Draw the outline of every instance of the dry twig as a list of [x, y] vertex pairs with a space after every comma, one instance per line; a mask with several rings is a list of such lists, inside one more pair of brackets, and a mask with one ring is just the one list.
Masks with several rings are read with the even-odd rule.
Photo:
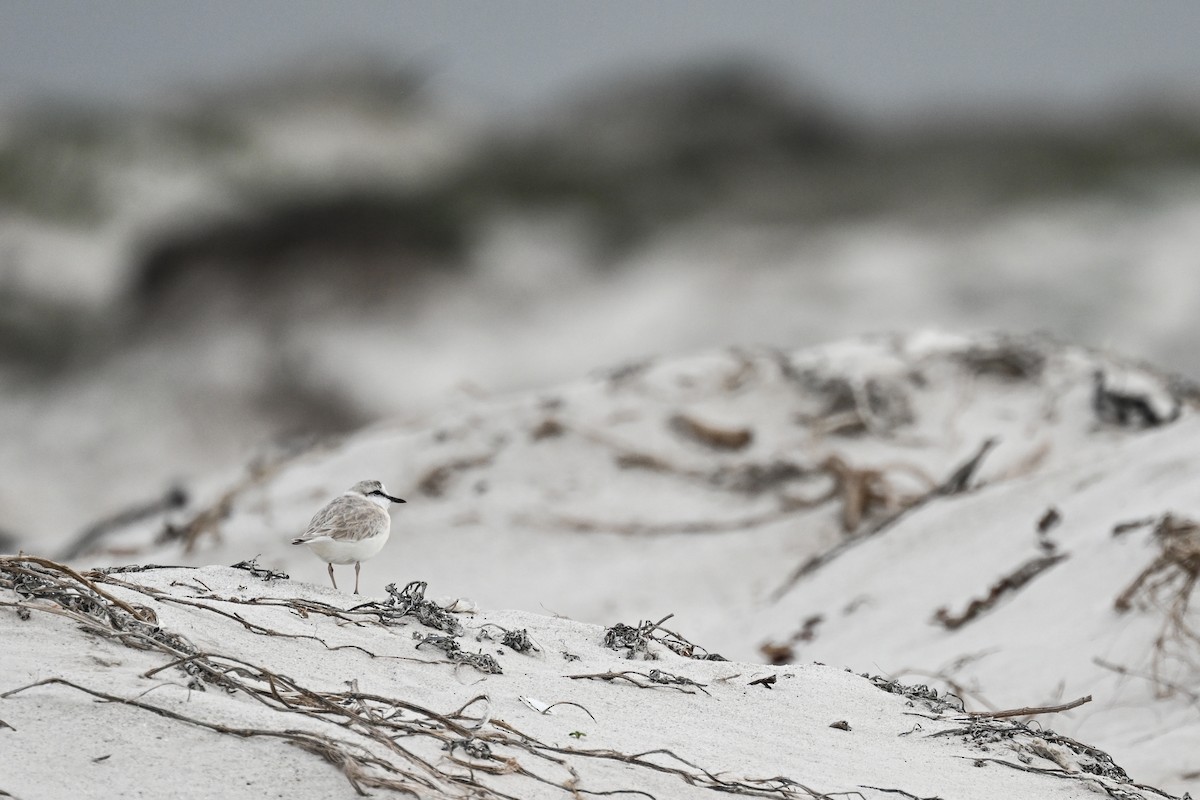
[[[686, 694], [695, 694], [691, 690], [683, 687], [695, 687], [708, 696], [706, 689], [707, 684], [701, 684], [691, 679], [656, 669], [652, 669], [647, 673], [630, 670], [617, 672], [613, 671], [599, 673], [568, 675], [564, 677], [571, 679], [594, 679], [606, 681], [623, 680], [639, 688], [652, 688], [656, 685], [674, 689]], [[647, 683], [637, 679], [642, 677]]]
[[[163, 592], [97, 572], [86, 578], [69, 569], [42, 559], [0, 558], [0, 588], [39, 601], [10, 603], [38, 612], [64, 614], [86, 625], [88, 631], [134, 647], [162, 652], [168, 660], [143, 674], [150, 679], [169, 669], [181, 669], [194, 677], [249, 696], [266, 709], [290, 715], [282, 727], [246, 727], [195, 717], [174, 709], [96, 689], [62, 678], [51, 678], [4, 692], [0, 697], [11, 698], [38, 687], [58, 685], [107, 701], [239, 738], [263, 737], [283, 741], [316, 755], [339, 768], [355, 791], [364, 796], [369, 789], [385, 789], [420, 797], [469, 795], [480, 800], [511, 800], [528, 795], [528, 781], [558, 789], [570, 798], [585, 795], [636, 795], [658, 800], [642, 789], [585, 785], [579, 768], [593, 760], [625, 763], [636, 773], [652, 772], [725, 793], [763, 798], [827, 797], [787, 778], [726, 780], [664, 749], [635, 754], [556, 747], [540, 741], [499, 720], [466, 718], [467, 708], [486, 697], [476, 697], [452, 713], [440, 713], [400, 698], [353, 691], [326, 692], [312, 689], [281, 673], [227, 654], [195, 648], [179, 636], [142, 622], [132, 614], [143, 608], [120, 600], [96, 585], [102, 581], [145, 596], [153, 602], [172, 602], [234, 621], [252, 633], [302, 639], [318, 637], [285, 634], [212, 607], [211, 602], [242, 602], [247, 605], [284, 605], [299, 613], [317, 613], [340, 621], [356, 612], [341, 612], [313, 602], [262, 598], [261, 602], [173, 597]], [[705, 691], [702, 685], [680, 676], [654, 670], [617, 675], [641, 686]], [[304, 717], [308, 729], [297, 729], [296, 716]], [[591, 713], [578, 703], [562, 701], [553, 705], [572, 705]], [[647, 627], [652, 634], [665, 619]]]
[[1019, 590], [1043, 572], [1066, 558], [1066, 554], [1054, 554], [1033, 559], [1025, 563], [993, 584], [984, 598], [972, 599], [962, 613], [954, 615], [945, 607], [937, 609], [933, 619], [949, 630], [954, 630], [972, 621], [979, 615], [993, 608], [1002, 598]]
[[1166, 680], [1168, 664], [1172, 662], [1200, 674], [1200, 632], [1194, 626], [1190, 604], [1193, 592], [1200, 581], [1200, 524], [1168, 513], [1162, 516], [1151, 535], [1160, 550], [1151, 562], [1115, 599], [1113, 608], [1122, 613], [1129, 611], [1138, 599], [1164, 610], [1163, 619], [1154, 643], [1151, 671], [1160, 681], [1160, 696], [1166, 696], [1172, 693]]
[[1070, 702], [1058, 705], [1037, 707], [1026, 707], [1014, 709], [995, 711], [990, 710], [965, 712], [968, 717], [983, 717], [995, 719], [1011, 717], [1022, 717], [1061, 712], [1073, 709], [1092, 701], [1092, 695], [1087, 695]]
[[977, 468], [983, 457], [994, 445], [989, 438], [962, 466], [955, 469], [947, 480], [914, 498], [907, 498], [895, 511], [852, 532], [833, 547], [809, 559], [797, 567], [779, 587], [770, 595], [771, 601], [778, 601], [801, 580], [865, 541], [891, 528], [908, 513], [948, 494], [947, 488], [957, 488], [964, 473], [968, 480]]

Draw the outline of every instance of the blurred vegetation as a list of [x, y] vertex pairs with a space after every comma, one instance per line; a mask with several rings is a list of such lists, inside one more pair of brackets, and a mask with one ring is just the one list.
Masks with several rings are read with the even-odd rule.
[[94, 222], [103, 215], [104, 207], [100, 181], [100, 151], [112, 138], [111, 126], [101, 115], [83, 110], [52, 109], [29, 115], [17, 121], [0, 143], [0, 209], [9, 209], [54, 222], [75, 223]]
[[890, 214], [963, 215], [1030, 200], [1110, 193], [1124, 196], [1165, 175], [1200, 171], [1200, 118], [1153, 107], [1128, 109], [1105, 120], [1076, 127], [1019, 118], [1003, 125], [933, 119], [904, 133], [877, 132], [852, 124], [813, 98], [798, 94], [768, 72], [737, 64], [682, 72], [619, 91], [602, 92], [573, 106], [563, 117], [521, 134], [501, 134], [486, 142], [457, 176], [459, 193], [481, 207], [540, 209], [570, 206], [587, 214], [616, 255], [665, 227], [690, 220], [716, 218], [773, 224], [818, 224], [842, 218]]
[[196, 95], [196, 105], [206, 113], [242, 115], [246, 113], [267, 114], [284, 112], [307, 106], [334, 106], [355, 111], [392, 115], [399, 113], [416, 114], [428, 109], [430, 99], [426, 90], [427, 76], [425, 71], [412, 64], [398, 64], [382, 54], [357, 53], [348, 57], [315, 57], [279, 70], [269, 71], [245, 81], [236, 87], [224, 87]]
[[[304, 126], [306, 109], [317, 112], [323, 136], [341, 111], [347, 127], [369, 119], [374, 137], [395, 127], [395, 140], [369, 157], [404, 159], [404, 125], [435, 112], [419, 72], [370, 59], [294, 69], [226, 92], [198, 94], [158, 111], [40, 107], [10, 118], [0, 133], [0, 212], [13, 211], [53, 224], [101, 226], [111, 216], [160, 212], [154, 175], [187, 176], [228, 201], [223, 213], [192, 214], [189, 207], [171, 208], [153, 228], [121, 217], [127, 248], [138, 260], [128, 281], [137, 300], [150, 305], [193, 270], [220, 273], [226, 287], [264, 289], [325, 268], [376, 280], [383, 269], [399, 276], [416, 267], [464, 268], [476, 235], [498, 216], [570, 214], [587, 222], [601, 264], [617, 264], [632, 250], [679, 226], [723, 221], [803, 228], [846, 219], [907, 215], [955, 219], [1029, 201], [1102, 196], [1136, 202], [1143, 192], [1161, 191], [1164, 177], [1181, 180], [1200, 175], [1200, 115], [1163, 106], [1117, 109], [1110, 117], [1073, 125], [1015, 118], [1003, 124], [932, 119], [901, 132], [875, 131], [846, 118], [819, 97], [754, 64], [723, 63], [628, 79], [582, 93], [543, 118], [476, 135], [442, 168], [412, 179], [386, 162], [348, 178], [332, 166], [273, 151], [270, 124]], [[0, 297], [0, 340], [20, 337], [29, 326], [45, 326]], [[149, 184], [151, 199], [120, 205]], [[133, 189], [120, 181], [134, 173]]]
[[773, 200], [787, 183], [852, 159], [859, 146], [854, 132], [820, 104], [794, 93], [784, 82], [757, 70], [738, 65], [684, 71], [641, 84], [603, 91], [562, 111], [561, 116], [534, 130], [496, 135], [484, 143], [453, 180], [456, 192], [475, 208], [557, 209], [566, 206], [583, 212], [597, 226], [602, 244], [614, 255], [642, 241], [660, 229], [715, 209], [736, 210], [737, 206]]
[[156, 158], [167, 158], [176, 162], [203, 159], [247, 146], [249, 137], [231, 116], [193, 109], [150, 115], [107, 109], [53, 106], [26, 111], [14, 118], [0, 140], [0, 208], [56, 223], [80, 226], [99, 224], [113, 213], [114, 191], [106, 182], [125, 168]]
[[468, 226], [460, 205], [430, 190], [407, 191], [395, 186], [343, 186], [305, 192], [276, 190], [253, 199], [243, 215], [199, 226], [185, 232], [177, 231], [145, 246], [135, 287], [141, 302], [152, 302], [179, 280], [181, 273], [196, 269], [226, 273], [244, 291], [270, 291], [272, 283], [288, 280], [289, 273], [299, 272], [314, 262], [340, 263], [347, 273], [358, 267], [375, 268], [381, 260], [395, 265], [432, 262], [444, 266], [460, 265], [465, 262]]
[[5, 372], [5, 378], [19, 377], [32, 381], [45, 380], [70, 367], [81, 351], [97, 344], [97, 338], [105, 329], [103, 321], [79, 310], [6, 288], [0, 290], [0, 363], [8, 367], [19, 367], [19, 372]]

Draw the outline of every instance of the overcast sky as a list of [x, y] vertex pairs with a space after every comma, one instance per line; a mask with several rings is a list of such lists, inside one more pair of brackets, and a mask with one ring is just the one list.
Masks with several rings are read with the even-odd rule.
[[412, 0], [408, 2], [373, 0], [0, 0], [0, 103], [35, 96], [82, 97], [101, 102], [138, 100], [183, 85], [211, 85], [302, 60], [307, 55], [360, 49], [431, 67], [433, 86], [443, 94], [494, 111], [529, 110], [620, 70], [722, 56], [753, 56], [775, 63], [849, 110], [881, 118], [927, 108], [981, 108], [1032, 103], [1051, 109], [1095, 108], [1114, 97], [1134, 93], [1200, 95], [1200, 2], [1165, 0], [924, 0], [830, 0], [821, 3], [796, 0], [602, 0], [586, 3], [575, 0]]

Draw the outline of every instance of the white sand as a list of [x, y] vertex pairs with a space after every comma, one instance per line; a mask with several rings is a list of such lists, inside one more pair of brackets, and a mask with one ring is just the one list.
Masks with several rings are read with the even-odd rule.
[[[1167, 569], [1158, 594], [1140, 593], [1124, 614], [1114, 608], [1115, 599], [1162, 550], [1149, 525], [1114, 538], [1114, 524], [1167, 513], [1200, 519], [1200, 424], [1186, 403], [1170, 425], [1144, 430], [1104, 423], [1093, 408], [1093, 372], [1145, 393], [1149, 406], [1166, 415], [1173, 404], [1162, 376], [1097, 354], [1045, 342], [927, 335], [853, 341], [792, 354], [724, 352], [672, 360], [523, 397], [466, 403], [409, 426], [377, 429], [284, 460], [253, 481], [244, 474], [213, 481], [199, 503], [172, 521], [177, 525], [199, 517], [229, 489], [228, 512], [200, 534], [189, 553], [177, 541], [154, 545], [162, 524], [150, 522], [113, 536], [79, 563], [231, 564], [256, 555], [330, 601], [324, 563], [287, 544], [319, 506], [360, 478], [379, 478], [409, 503], [394, 510], [393, 537], [382, 553], [362, 567], [363, 592], [380, 596], [385, 584], [428, 579], [435, 595], [472, 598], [485, 608], [511, 608], [603, 625], [676, 615], [669, 625], [711, 650], [742, 662], [762, 661], [765, 645], [784, 646], [800, 665], [815, 661], [953, 690], [973, 710], [1049, 705], [1092, 694], [1091, 704], [1037, 722], [1112, 753], [1137, 781], [1180, 795], [1200, 783], [1197, 643], [1186, 637], [1200, 625], [1193, 610], [1174, 628], [1165, 608], [1187, 575]], [[991, 437], [999, 442], [975, 471], [969, 493], [928, 499], [874, 536], [864, 536], [905, 502], [950, 476]], [[958, 616], [1019, 567], [1051, 553], [1066, 556], [954, 631], [934, 621], [939, 608]], [[818, 763], [770, 767], [827, 793], [870, 781], [824, 752]], [[849, 537], [842, 528], [854, 493], [831, 480], [830, 456], [873, 480], [880, 498]], [[555, 620], [486, 614], [483, 619], [526, 628], [546, 644], [592, 641], [593, 658], [598, 631]], [[750, 431], [753, 440], [740, 450], [718, 451], [679, 434], [676, 413], [727, 432]], [[682, 747], [706, 724], [737, 731], [735, 703], [718, 693], [691, 732], [664, 734], [659, 744]], [[594, 702], [629, 687], [573, 688], [570, 694], [531, 684], [517, 690], [548, 702], [585, 697]], [[780, 462], [809, 472], [750, 492], [740, 486]], [[792, 739], [795, 714], [786, 713], [767, 736], [746, 734], [762, 750]], [[920, 796], [967, 797], [969, 791], [910, 783], [901, 787]], [[838, 381], [860, 398], [834, 414], [825, 413]], [[730, 673], [687, 661], [684, 674], [706, 682]], [[748, 753], [723, 763], [711, 744], [688, 750], [712, 755], [712, 770], [750, 762]], [[800, 564], [820, 554], [839, 554], [800, 580], [791, 580]], [[1063, 520], [1040, 538], [1035, 526], [1052, 504]], [[811, 667], [732, 667], [749, 676], [772, 670], [814, 675]], [[280, 640], [271, 638], [256, 658], [273, 659]], [[821, 725], [847, 717], [830, 706]], [[637, 705], [650, 693], [629, 688]], [[798, 636], [814, 617], [808, 640]]]
[[[334, 752], [382, 762], [346, 769], [365, 790], [386, 797], [392, 790], [372, 788], [372, 778], [395, 779], [425, 797], [569, 797], [568, 785], [582, 793], [617, 792], [661, 798], [712, 796], [712, 783], [765, 797], [1093, 798], [1099, 792], [1128, 799], [1160, 795], [1084, 771], [1099, 763], [1081, 748], [1027, 734], [973, 739], [962, 731], [968, 722], [956, 712], [883, 691], [864, 678], [826, 665], [770, 667], [682, 658], [657, 643], [649, 647], [658, 661], [630, 660], [603, 646], [601, 627], [511, 610], [461, 615], [463, 650], [493, 654], [504, 674], [485, 675], [469, 666], [452, 664], [413, 637], [433, 632], [410, 618], [386, 628], [350, 612], [360, 625], [311, 611], [304, 617], [288, 606], [255, 606], [233, 601], [260, 598], [303, 598], [343, 610], [364, 599], [293, 581], [259, 579], [242, 570], [210, 567], [118, 574], [99, 585], [118, 599], [153, 610], [163, 632], [184, 637], [216, 669], [230, 669], [244, 692], [197, 680], [176, 666], [146, 675], [173, 660], [163, 651], [131, 649], [113, 640], [109, 625], [66, 615], [45, 600], [15, 600], [13, 591], [0, 591], [0, 637], [6, 644], [4, 691], [52, 677], [145, 705], [99, 703], [82, 690], [60, 684], [33, 687], [0, 700], [0, 716], [12, 729], [0, 730], [0, 789], [22, 800], [91, 797], [350, 798], [356, 791], [337, 767], [279, 737], [326, 736]], [[570, 675], [656, 669], [705, 685], [691, 688], [571, 679]], [[479, 633], [526, 629], [539, 649], [522, 655]], [[339, 705], [310, 693], [339, 694], [351, 689], [380, 699]], [[443, 740], [467, 740], [488, 745], [488, 755], [442, 750]], [[453, 717], [468, 735], [410, 709], [415, 706]], [[158, 715], [156, 709], [244, 733], [245, 737]], [[776, 674], [774, 688], [747, 684]], [[452, 713], [482, 694], [486, 697], [457, 717]], [[14, 602], [31, 610], [29, 621], [19, 620]], [[261, 669], [277, 675], [273, 697]], [[621, 760], [642, 753], [636, 765]], [[829, 727], [844, 720], [850, 730]]]

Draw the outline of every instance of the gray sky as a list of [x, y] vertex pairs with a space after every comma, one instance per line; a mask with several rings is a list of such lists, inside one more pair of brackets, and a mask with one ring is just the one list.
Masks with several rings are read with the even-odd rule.
[[433, 67], [433, 85], [444, 94], [496, 111], [530, 109], [619, 70], [715, 56], [750, 55], [774, 61], [849, 110], [884, 118], [922, 108], [981, 108], [1029, 103], [1067, 110], [1101, 106], [1108, 98], [1138, 92], [1200, 95], [1200, 2], [1167, 0], [923, 0], [867, 0], [715, 2], [708, 0], [469, 0], [343, 0], [0, 0], [0, 102], [41, 95], [127, 101], [165, 92], [172, 87], [234, 80], [247, 72], [295, 63], [307, 54], [358, 48]]

